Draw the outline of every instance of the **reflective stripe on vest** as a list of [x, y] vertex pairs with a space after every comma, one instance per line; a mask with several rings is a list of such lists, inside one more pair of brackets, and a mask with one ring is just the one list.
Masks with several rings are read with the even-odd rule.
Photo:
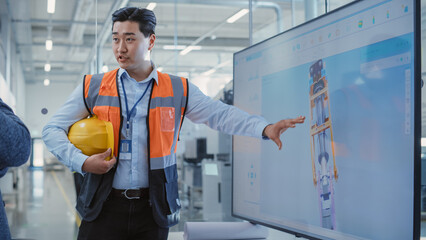
[[116, 78], [117, 77], [118, 69], [102, 74], [88, 75], [85, 76], [83, 86], [84, 84], [84, 92], [85, 102], [91, 113], [97, 115], [100, 120], [110, 121], [113, 125], [114, 133], [114, 155], [117, 156], [118, 152], [118, 148], [120, 136], [120, 125], [121, 121], [120, 114], [120, 102], [118, 94]]
[[149, 118], [150, 164], [150, 169], [153, 170], [166, 168], [176, 164], [176, 147], [180, 128], [186, 103], [187, 93], [187, 81], [186, 79], [158, 72], [158, 85], [154, 84], [153, 86], [149, 108]]

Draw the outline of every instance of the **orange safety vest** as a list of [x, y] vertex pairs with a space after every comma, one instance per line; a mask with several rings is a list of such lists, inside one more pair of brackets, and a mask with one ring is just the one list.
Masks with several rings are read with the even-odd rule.
[[[149, 167], [150, 197], [154, 218], [158, 225], [162, 227], [170, 227], [177, 223], [179, 219], [180, 200], [178, 194], [176, 156], [177, 143], [186, 108], [188, 97], [188, 83], [186, 79], [158, 72], [158, 85], [154, 81], [151, 92], [148, 109], [147, 125], [148, 133], [148, 161]], [[97, 115], [99, 119], [112, 122], [114, 131], [114, 143], [115, 155], [119, 162], [119, 145], [122, 125], [121, 108], [121, 102], [118, 89], [118, 68], [104, 74], [88, 75], [84, 76], [83, 91], [85, 105], [90, 113]], [[80, 202], [83, 206], [77, 208], [82, 216], [86, 215], [90, 219], [95, 220], [101, 209], [90, 209], [90, 205], [95, 208], [94, 204], [88, 201], [96, 199], [98, 203], [103, 203], [111, 190], [113, 174], [107, 173], [108, 178], [96, 181], [103, 192], [96, 189], [88, 190], [88, 194], [101, 194], [101, 197], [84, 195]], [[86, 189], [82, 185], [82, 190]]]

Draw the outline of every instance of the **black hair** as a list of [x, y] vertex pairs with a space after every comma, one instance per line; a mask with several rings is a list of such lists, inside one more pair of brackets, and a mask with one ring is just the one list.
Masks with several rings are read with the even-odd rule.
[[141, 8], [133, 7], [125, 7], [115, 11], [112, 15], [112, 20], [113, 24], [118, 21], [118, 22], [131, 21], [138, 22], [139, 24], [139, 29], [144, 35], [146, 37], [150, 36], [151, 34], [155, 34], [156, 18], [154, 13], [150, 10]]

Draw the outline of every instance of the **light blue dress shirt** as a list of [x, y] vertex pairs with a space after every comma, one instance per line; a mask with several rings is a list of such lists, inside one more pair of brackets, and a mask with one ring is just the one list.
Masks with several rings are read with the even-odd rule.
[[[146, 122], [147, 113], [152, 84], [158, 84], [158, 76], [156, 66], [150, 74], [145, 80], [138, 82], [129, 76], [125, 69], [119, 69], [119, 77], [122, 78], [126, 92], [129, 110], [133, 107], [135, 102], [139, 99], [147, 86], [150, 87], [143, 98], [138, 104], [130, 119], [131, 123], [132, 156], [132, 160], [119, 160], [113, 183], [113, 187], [119, 189], [129, 189], [144, 188], [149, 186], [148, 177], [147, 129]], [[214, 129], [230, 134], [262, 138], [263, 129], [269, 124], [262, 116], [251, 115], [237, 108], [212, 99], [201, 92], [196, 86], [189, 82], [188, 97], [188, 103], [185, 117], [195, 123], [203, 123]], [[84, 162], [88, 157], [73, 145], [69, 141], [67, 137], [69, 127], [77, 121], [87, 117], [89, 113], [85, 107], [82, 93], [83, 87], [82, 82], [73, 92], [65, 103], [52, 117], [43, 130], [43, 139], [48, 149], [65, 165], [73, 171], [84, 174], [81, 169]], [[121, 102], [123, 121], [126, 119], [126, 108], [124, 98], [122, 82], [118, 80], [119, 86], [119, 91]], [[125, 134], [125, 121], [121, 130], [121, 140]]]

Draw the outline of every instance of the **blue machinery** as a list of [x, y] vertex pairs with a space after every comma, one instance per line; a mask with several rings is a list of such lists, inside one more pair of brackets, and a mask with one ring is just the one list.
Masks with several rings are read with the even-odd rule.
[[[332, 126], [330, 114], [330, 108], [328, 88], [328, 82], [325, 76], [324, 62], [320, 59], [310, 66], [310, 118], [311, 152], [313, 179], [314, 185], [318, 191], [322, 227], [329, 229], [335, 229], [335, 219], [334, 192], [333, 181], [337, 181], [338, 175], [335, 159]], [[333, 171], [329, 161], [331, 156], [333, 160]]]

